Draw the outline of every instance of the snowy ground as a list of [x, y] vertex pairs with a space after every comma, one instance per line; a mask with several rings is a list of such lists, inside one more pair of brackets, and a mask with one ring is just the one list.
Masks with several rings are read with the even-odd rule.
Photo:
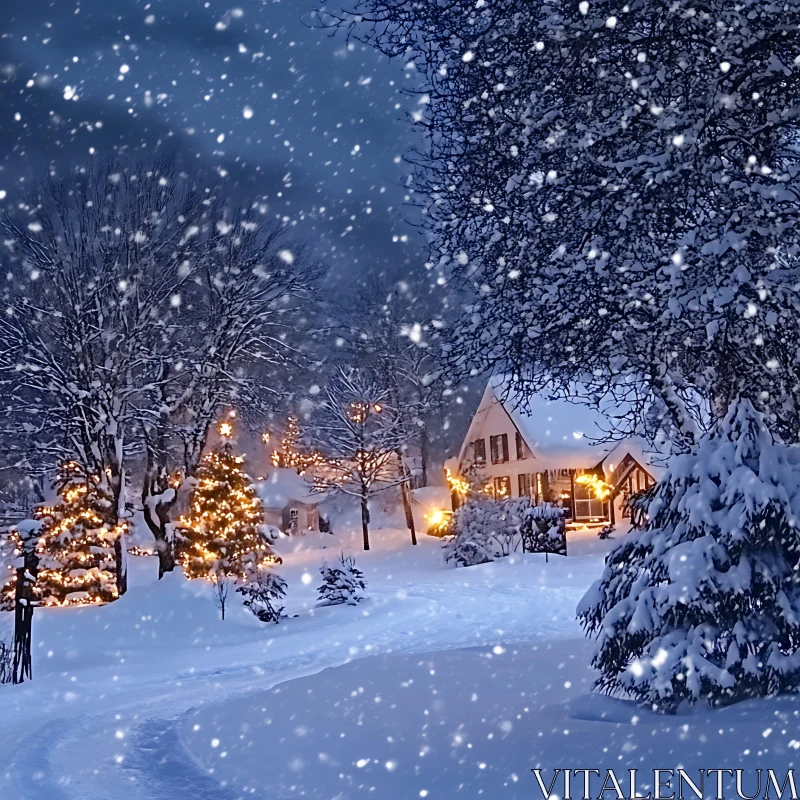
[[[587, 696], [592, 678], [588, 665], [590, 650], [574, 619], [574, 605], [601, 568], [604, 543], [572, 533], [569, 558], [520, 557], [458, 571], [442, 564], [440, 541], [426, 537], [413, 549], [404, 530], [376, 530], [371, 553], [359, 553], [357, 535], [304, 537], [284, 542], [281, 574], [289, 583], [288, 619], [278, 627], [260, 624], [234, 599], [225, 622], [220, 621], [207, 586], [174, 576], [155, 582], [155, 559], [134, 559], [130, 593], [107, 607], [38, 611], [35, 626], [35, 681], [22, 687], [5, 687], [0, 735], [0, 796], [25, 800], [207, 800], [309, 798], [530, 798], [539, 796], [530, 767], [705, 767], [726, 764], [785, 768], [798, 759], [800, 702], [787, 698], [667, 719], [644, 713], [625, 702]], [[320, 563], [343, 550], [354, 552], [368, 580], [370, 600], [358, 607], [313, 608]]]

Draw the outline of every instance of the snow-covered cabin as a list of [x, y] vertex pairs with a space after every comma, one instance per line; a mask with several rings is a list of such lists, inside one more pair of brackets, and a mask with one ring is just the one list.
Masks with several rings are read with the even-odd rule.
[[254, 485], [262, 503], [265, 523], [276, 527], [287, 534], [292, 534], [319, 530], [320, 515], [318, 505], [323, 498], [320, 493], [314, 491], [313, 486], [293, 469], [287, 468], [272, 468], [264, 479]]
[[[493, 378], [487, 386], [458, 455], [446, 464], [454, 474], [464, 476], [474, 471], [497, 498], [528, 496], [535, 501], [561, 502], [568, 509], [568, 518], [576, 522], [622, 522], [625, 512], [624, 501], [627, 496], [650, 487], [661, 473], [643, 439], [636, 437], [614, 442], [601, 442], [610, 429], [609, 418], [614, 413], [612, 408], [603, 409], [562, 399], [552, 399], [541, 393], [523, 401], [510, 390], [502, 378]], [[595, 475], [611, 487], [611, 497], [601, 502], [591, 486], [576, 479], [583, 475]]]

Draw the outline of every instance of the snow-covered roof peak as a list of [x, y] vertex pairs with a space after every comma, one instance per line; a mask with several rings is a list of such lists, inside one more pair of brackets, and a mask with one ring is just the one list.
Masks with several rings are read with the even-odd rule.
[[[593, 404], [580, 397], [578, 391], [570, 398], [545, 390], [523, 399], [504, 376], [496, 376], [490, 382], [489, 387], [496, 402], [501, 403], [538, 462], [538, 467], [543, 471], [569, 469], [592, 469], [602, 464], [614, 450], [619, 455], [620, 441], [608, 441], [609, 434], [615, 429], [614, 419], [622, 417], [627, 409], [608, 399]], [[644, 442], [637, 437], [635, 446], [628, 445], [638, 460], [649, 463]]]
[[322, 499], [321, 493], [315, 491], [311, 483], [298, 474], [294, 469], [286, 468], [272, 468], [265, 479], [256, 483], [255, 488], [265, 508], [283, 508], [292, 500], [310, 504], [319, 503]]

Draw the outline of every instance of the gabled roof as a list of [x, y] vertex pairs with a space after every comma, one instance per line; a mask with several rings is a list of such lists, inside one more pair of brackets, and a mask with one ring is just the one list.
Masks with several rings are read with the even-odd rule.
[[[506, 379], [497, 375], [490, 380], [479, 409], [485, 411], [492, 404], [500, 404], [510, 418], [535, 458], [537, 471], [555, 471], [571, 469], [592, 469], [601, 466], [610, 474], [612, 460], [615, 467], [628, 451], [643, 467], [651, 467], [654, 454], [649, 453], [646, 442], [637, 436], [623, 441], [603, 441], [614, 428], [613, 419], [622, 416], [626, 410], [618, 404], [608, 401], [592, 405], [581, 401], [552, 396], [545, 391], [524, 399], [511, 389]], [[463, 447], [459, 460], [464, 460], [465, 451]]]
[[318, 504], [324, 498], [321, 493], [314, 491], [314, 487], [293, 469], [285, 468], [272, 468], [265, 479], [254, 484], [256, 490], [265, 508], [276, 508], [283, 509], [290, 501], [294, 501], [306, 504]]

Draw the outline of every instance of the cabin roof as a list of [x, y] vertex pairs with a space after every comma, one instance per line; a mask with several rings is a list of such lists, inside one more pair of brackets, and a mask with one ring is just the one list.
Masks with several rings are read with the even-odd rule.
[[500, 403], [534, 456], [537, 471], [556, 471], [572, 469], [593, 469], [602, 465], [605, 473], [610, 474], [628, 452], [643, 466], [654, 473], [653, 459], [657, 454], [650, 452], [646, 442], [639, 437], [632, 437], [623, 441], [603, 441], [614, 428], [614, 417], [620, 418], [627, 411], [624, 407], [609, 400], [595, 404], [550, 395], [545, 391], [524, 399], [511, 388], [506, 378], [499, 376], [490, 380], [480, 407], [484, 411], [493, 403]]
[[265, 479], [256, 483], [255, 488], [265, 508], [282, 509], [292, 502], [301, 503], [307, 505], [317, 505], [323, 498], [321, 494], [315, 491], [311, 483], [307, 481], [293, 469], [287, 468], [272, 468]]

